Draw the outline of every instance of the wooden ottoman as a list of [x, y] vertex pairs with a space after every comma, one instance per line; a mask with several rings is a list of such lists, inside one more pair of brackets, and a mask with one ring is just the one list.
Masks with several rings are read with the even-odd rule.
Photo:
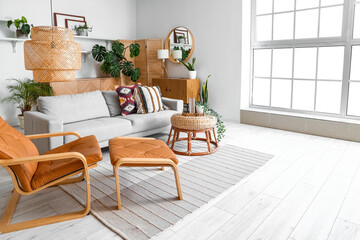
[[165, 166], [170, 166], [174, 172], [178, 196], [179, 199], [182, 200], [182, 195], [178, 171], [177, 164], [178, 164], [178, 160], [176, 156], [163, 141], [152, 138], [123, 137], [122, 137], [117, 137], [109, 140], [109, 147], [110, 157], [116, 182], [116, 188], [118, 205], [118, 209], [121, 210], [120, 187], [119, 182], [118, 167], [153, 167], [158, 166], [164, 169]]

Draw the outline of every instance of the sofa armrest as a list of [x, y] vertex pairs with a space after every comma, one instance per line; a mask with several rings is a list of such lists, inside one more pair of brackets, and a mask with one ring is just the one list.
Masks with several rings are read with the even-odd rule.
[[168, 98], [164, 97], [162, 97], [163, 104], [170, 108], [172, 110], [174, 110], [180, 113], [184, 112], [183, 111], [183, 100], [173, 99]]
[[[63, 124], [62, 120], [52, 117], [37, 111], [28, 111], [24, 113], [24, 117], [25, 135], [29, 135], [45, 133], [63, 132]], [[58, 137], [39, 139], [32, 139], [33, 143], [35, 144], [38, 149], [39, 153], [41, 154], [64, 144], [63, 136]]]

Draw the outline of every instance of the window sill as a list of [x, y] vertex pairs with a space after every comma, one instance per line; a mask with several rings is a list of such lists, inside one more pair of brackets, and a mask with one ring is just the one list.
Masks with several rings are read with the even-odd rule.
[[273, 114], [286, 116], [304, 118], [321, 120], [328, 121], [345, 123], [360, 124], [360, 120], [348, 118], [345, 118], [330, 116], [319, 115], [302, 113], [291, 112], [272, 110], [267, 109], [263, 109], [248, 107], [250, 108], [245, 108], [240, 110], [243, 111], [247, 111], [263, 113]]
[[249, 108], [246, 109], [241, 109], [240, 120], [241, 118], [241, 123], [259, 126], [284, 130], [320, 136], [340, 139], [360, 142], [360, 121], [358, 120], [332, 117], [315, 115], [298, 113], [293, 113], [279, 111]]

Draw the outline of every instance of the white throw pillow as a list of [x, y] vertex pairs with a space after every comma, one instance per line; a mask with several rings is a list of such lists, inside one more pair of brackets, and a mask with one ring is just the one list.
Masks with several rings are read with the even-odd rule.
[[162, 102], [162, 98], [160, 88], [157, 86], [137, 86], [134, 92], [134, 96], [137, 107], [137, 113], [142, 114], [144, 114], [156, 112], [164, 110], [164, 106]]

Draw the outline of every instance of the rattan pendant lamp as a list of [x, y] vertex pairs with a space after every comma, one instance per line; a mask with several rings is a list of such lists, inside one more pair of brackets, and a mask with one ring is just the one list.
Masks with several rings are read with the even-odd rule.
[[81, 47], [79, 43], [74, 42], [74, 38], [73, 33], [70, 29], [51, 26], [40, 26], [31, 28], [31, 40], [26, 41], [24, 44], [24, 50], [25, 68], [28, 70], [33, 70], [33, 77], [35, 82], [62, 82], [75, 80], [75, 70], [79, 70], [81, 67]]

